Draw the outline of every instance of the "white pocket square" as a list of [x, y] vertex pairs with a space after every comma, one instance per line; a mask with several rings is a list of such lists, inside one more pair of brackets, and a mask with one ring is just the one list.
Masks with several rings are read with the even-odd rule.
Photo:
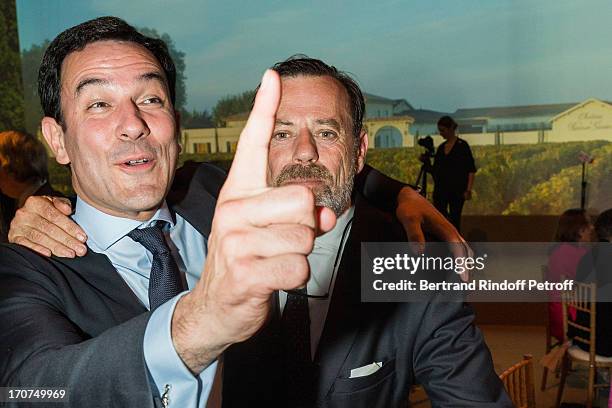
[[383, 362], [373, 362], [373, 363], [360, 367], [353, 369], [351, 369], [349, 378], [357, 378], [361, 377], [368, 376], [378, 371], [383, 366]]

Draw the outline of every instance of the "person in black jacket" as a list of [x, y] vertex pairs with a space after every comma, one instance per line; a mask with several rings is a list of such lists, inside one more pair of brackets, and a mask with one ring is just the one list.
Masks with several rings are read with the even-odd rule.
[[455, 227], [460, 231], [461, 214], [465, 200], [470, 200], [472, 195], [472, 188], [476, 169], [471, 150], [467, 142], [456, 135], [457, 123], [449, 116], [442, 116], [438, 122], [438, 128], [440, 135], [446, 140], [438, 148], [435, 155], [432, 173], [435, 181], [433, 200], [435, 207], [448, 218]]

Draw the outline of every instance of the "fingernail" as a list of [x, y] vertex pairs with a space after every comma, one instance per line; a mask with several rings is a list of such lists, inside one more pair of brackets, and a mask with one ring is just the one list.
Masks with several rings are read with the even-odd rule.
[[70, 250], [63, 250], [59, 251], [59, 257], [74, 258], [75, 256], [75, 255], [74, 251]]
[[77, 239], [82, 242], [85, 242], [86, 241], [86, 237], [85, 235], [81, 233], [77, 233]]
[[79, 255], [85, 255], [86, 251], [86, 247], [84, 246], [78, 246], [76, 249], [76, 253]]

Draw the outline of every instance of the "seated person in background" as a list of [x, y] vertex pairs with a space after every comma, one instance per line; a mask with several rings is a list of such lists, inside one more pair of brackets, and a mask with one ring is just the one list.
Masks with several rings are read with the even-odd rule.
[[[581, 259], [577, 269], [576, 280], [583, 282], [597, 282], [596, 329], [596, 354], [612, 358], [612, 243], [612, 209], [608, 209], [600, 214], [595, 223], [595, 230], [601, 244], [596, 245]], [[589, 322], [584, 312], [577, 312], [577, 321], [582, 325], [588, 326]], [[576, 342], [578, 346], [588, 351], [587, 346], [581, 342]]]
[[[563, 276], [570, 280], [575, 277], [578, 263], [582, 257], [588, 250], [588, 247], [580, 244], [594, 241], [594, 228], [589, 216], [583, 209], [568, 209], [560, 217], [554, 239], [558, 244], [554, 246], [549, 255], [548, 262], [548, 274], [545, 278], [550, 281], [559, 282]], [[563, 339], [563, 333], [562, 312], [560, 300], [560, 293], [557, 291], [550, 291], [550, 296], [548, 305], [550, 332], [552, 336], [559, 340]]]
[[0, 227], [0, 242], [6, 242], [8, 228], [17, 208], [21, 207], [30, 195], [60, 195], [53, 190], [48, 182], [47, 155], [45, 148], [39, 140], [28, 134], [17, 131], [5, 131], [0, 133], [0, 191], [2, 195]]

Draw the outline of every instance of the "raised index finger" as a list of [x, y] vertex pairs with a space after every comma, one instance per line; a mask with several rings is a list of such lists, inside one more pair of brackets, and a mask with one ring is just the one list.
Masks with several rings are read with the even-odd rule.
[[254, 105], [246, 125], [240, 136], [233, 162], [219, 199], [221, 201], [249, 195], [249, 191], [257, 191], [267, 187], [267, 173], [269, 146], [271, 137], [275, 124], [275, 116], [280, 102], [281, 88], [280, 79], [277, 72], [268, 69], [264, 75], [259, 89], [256, 96]]

